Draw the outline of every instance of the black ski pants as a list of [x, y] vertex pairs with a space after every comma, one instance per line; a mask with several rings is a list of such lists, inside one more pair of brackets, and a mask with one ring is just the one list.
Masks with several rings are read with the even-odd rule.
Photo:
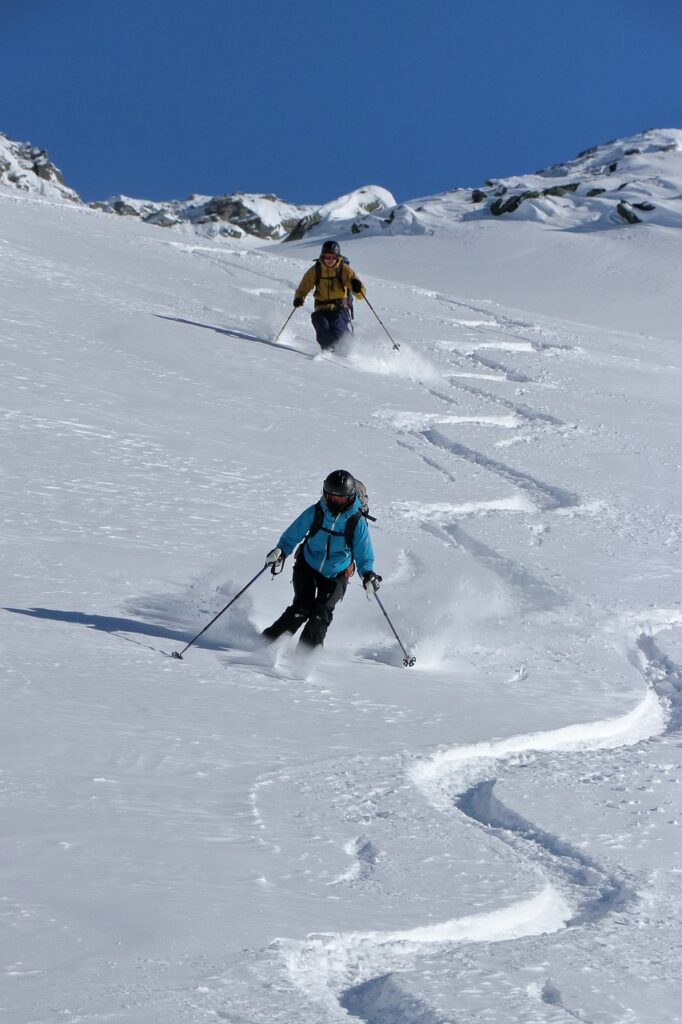
[[294, 635], [303, 623], [306, 623], [299, 644], [314, 647], [322, 644], [332, 620], [335, 607], [343, 599], [349, 579], [343, 574], [339, 577], [327, 578], [309, 566], [302, 554], [295, 559], [293, 575], [294, 598], [292, 603], [274, 623], [263, 631], [262, 636], [273, 641], [286, 632]]
[[346, 306], [338, 308], [326, 308], [316, 309], [310, 317], [315, 330], [317, 342], [323, 350], [331, 347], [343, 337], [350, 329], [350, 311]]

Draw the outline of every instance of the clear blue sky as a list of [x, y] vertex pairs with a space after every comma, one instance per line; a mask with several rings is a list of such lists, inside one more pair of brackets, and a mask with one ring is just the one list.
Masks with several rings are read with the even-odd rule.
[[0, 0], [0, 132], [44, 147], [87, 201], [119, 193], [151, 199], [183, 198], [192, 193], [271, 192], [293, 202], [321, 203], [367, 183], [383, 185], [402, 200], [548, 166], [592, 145], [652, 127], [682, 127], [682, 3], [678, 0], [406, 0], [317, 0]]

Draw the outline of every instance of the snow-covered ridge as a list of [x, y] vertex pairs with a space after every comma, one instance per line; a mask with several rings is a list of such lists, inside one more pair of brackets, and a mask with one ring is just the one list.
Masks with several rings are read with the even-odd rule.
[[415, 234], [432, 233], [465, 220], [501, 217], [551, 223], [554, 229], [596, 228], [600, 229], [644, 222], [672, 226], [682, 226], [682, 131], [677, 129], [647, 130], [623, 140], [616, 140], [585, 150], [573, 159], [527, 175], [488, 180], [481, 188], [457, 188], [443, 194], [410, 201], [394, 208], [385, 215], [365, 217], [346, 226], [349, 234]]
[[[364, 186], [320, 206], [291, 204], [275, 196], [239, 192], [215, 196], [193, 195], [183, 200], [154, 201], [118, 195], [90, 204], [94, 209], [135, 218], [160, 227], [217, 239], [255, 239], [272, 242], [326, 237], [351, 238], [358, 235], [418, 235], [447, 230], [466, 220], [507, 218], [550, 223], [554, 229], [605, 229], [644, 222], [673, 227], [682, 226], [682, 129], [652, 129], [622, 140], [616, 140], [585, 150], [572, 159], [526, 175], [487, 180], [480, 188], [461, 188], [399, 204], [388, 190], [376, 185]], [[0, 183], [31, 192], [80, 204], [79, 194], [65, 185], [60, 171], [48, 160], [46, 152], [28, 143], [13, 142], [0, 133]]]
[[80, 204], [80, 198], [75, 191], [66, 186], [62, 173], [49, 159], [46, 151], [27, 142], [15, 142], [0, 132], [0, 184], [16, 188], [24, 192], [43, 195], [52, 198], [59, 198]]
[[[272, 194], [235, 193], [213, 196], [193, 194], [186, 199], [157, 201], [135, 198], [120, 194], [89, 204], [92, 208], [122, 216], [135, 217], [149, 224], [213, 238], [241, 239], [249, 237], [266, 241], [276, 241], [302, 238], [314, 228], [325, 232], [369, 214], [377, 214], [396, 206], [392, 193], [378, 186], [369, 185], [343, 195], [321, 206], [311, 204], [297, 205], [285, 201]], [[0, 133], [0, 183], [30, 193], [81, 204], [82, 200], [76, 191], [66, 186], [61, 171], [49, 161], [47, 152], [29, 142], [17, 142]]]
[[92, 203], [94, 207], [114, 214], [137, 217], [150, 224], [167, 228], [189, 227], [196, 233], [209, 237], [241, 238], [249, 236], [271, 241], [283, 239], [306, 217], [312, 214], [316, 208], [290, 204], [272, 195], [234, 193], [227, 195], [213, 196], [193, 195], [185, 200], [153, 201], [136, 199], [123, 195], [116, 195], [102, 202]]
[[97, 208], [125, 216], [136, 216], [149, 223], [164, 227], [191, 226], [197, 233], [210, 237], [242, 238], [249, 236], [271, 241], [303, 238], [314, 226], [328, 232], [336, 222], [347, 222], [366, 214], [384, 210], [395, 205], [395, 199], [387, 190], [374, 186], [367, 186], [342, 196], [322, 206], [290, 204], [274, 195], [236, 193], [211, 197], [194, 195], [183, 201], [156, 202], [133, 199], [120, 195], [92, 205]]

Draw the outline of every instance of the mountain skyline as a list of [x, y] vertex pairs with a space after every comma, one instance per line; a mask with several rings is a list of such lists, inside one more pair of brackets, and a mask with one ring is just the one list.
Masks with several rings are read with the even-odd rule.
[[[291, 204], [272, 194], [261, 195], [240, 193], [213, 197], [193, 195], [187, 199], [159, 202], [119, 195], [87, 204], [92, 208], [119, 215], [135, 217], [162, 228], [190, 227], [204, 237], [248, 238], [264, 241], [289, 241], [335, 233], [341, 236], [365, 233], [417, 233], [433, 231], [444, 211], [451, 220], [477, 215], [536, 217], [551, 217], [563, 227], [623, 221], [632, 224], [648, 221], [677, 224], [682, 213], [678, 201], [677, 183], [682, 175], [682, 129], [651, 129], [626, 139], [615, 139], [588, 148], [572, 159], [554, 163], [542, 170], [508, 179], [492, 178], [476, 189], [455, 187], [439, 195], [397, 203], [391, 193], [380, 186], [369, 185], [319, 206]], [[45, 152], [30, 143], [19, 143], [0, 133], [0, 180], [29, 191], [51, 191], [69, 201], [83, 202]], [[428, 215], [436, 208], [436, 221]], [[569, 205], [574, 216], [564, 213]]]

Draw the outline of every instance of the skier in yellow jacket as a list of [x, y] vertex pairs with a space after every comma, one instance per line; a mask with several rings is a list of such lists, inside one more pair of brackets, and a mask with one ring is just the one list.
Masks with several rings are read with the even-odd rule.
[[294, 307], [302, 306], [308, 293], [314, 289], [315, 308], [311, 317], [320, 349], [328, 349], [337, 343], [350, 328], [352, 298], [364, 298], [366, 293], [365, 287], [347, 262], [341, 256], [339, 244], [335, 241], [330, 240], [323, 243], [320, 256], [313, 266], [306, 272], [296, 290], [293, 302]]

